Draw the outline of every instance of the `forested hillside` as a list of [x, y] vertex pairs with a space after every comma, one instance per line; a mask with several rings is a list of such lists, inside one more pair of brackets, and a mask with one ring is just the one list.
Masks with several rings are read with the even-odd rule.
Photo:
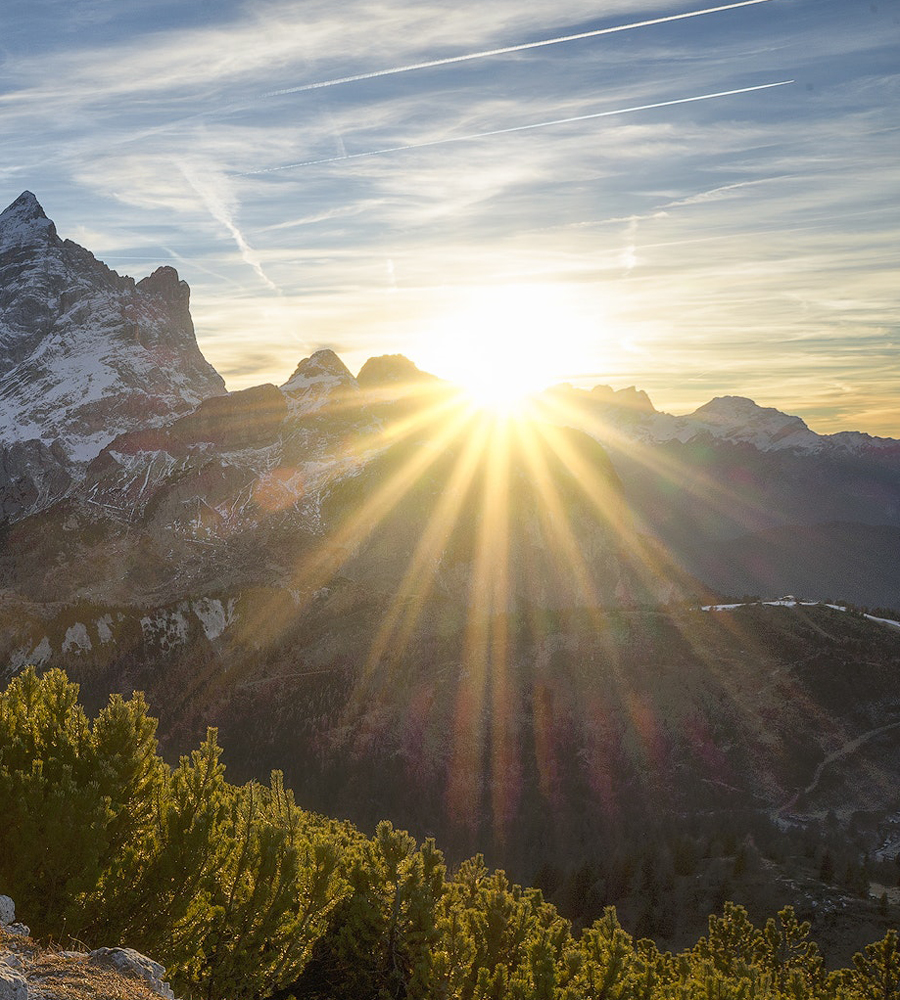
[[[217, 725], [231, 779], [265, 781], [276, 767], [305, 807], [350, 821], [370, 835], [385, 817], [420, 840], [433, 836], [453, 865], [478, 852], [518, 883], [538, 885], [566, 917], [587, 925], [613, 904], [627, 928], [677, 950], [697, 940], [710, 913], [732, 898], [759, 920], [793, 902], [835, 964], [843, 963], [881, 928], [881, 896], [892, 921], [900, 916], [897, 857], [900, 755], [897, 632], [890, 626], [826, 606], [749, 604], [722, 613], [686, 607], [543, 611], [474, 619], [446, 598], [396, 605], [371, 589], [343, 579], [327, 587], [305, 609], [273, 591], [244, 592], [239, 599], [177, 604], [158, 614], [86, 604], [56, 612], [52, 623], [19, 604], [0, 605], [0, 631], [18, 649], [34, 650], [42, 636], [71, 651], [44, 666], [64, 666], [90, 712], [100, 711], [111, 691], [143, 690], [159, 722], [160, 753], [172, 765], [202, 741], [208, 724]], [[75, 647], [87, 635], [95, 637], [93, 648]]]
[[578, 933], [537, 890], [520, 888], [476, 857], [449, 871], [441, 853], [430, 839], [421, 845], [383, 821], [371, 839], [350, 826], [299, 809], [277, 771], [268, 783], [231, 784], [226, 780], [215, 733], [172, 769], [157, 754], [155, 725], [142, 698], [113, 697], [92, 721], [78, 703], [78, 689], [57, 669], [40, 677], [30, 668], [14, 679], [0, 698], [0, 890], [13, 896], [38, 937], [134, 946], [166, 964], [179, 995], [194, 1000], [204, 997], [455, 998], [462, 1000], [578, 1000], [603, 997], [672, 1000], [689, 997], [896, 998], [900, 995], [900, 952], [896, 930], [885, 925], [882, 938], [859, 952], [848, 967], [829, 972], [805, 922], [789, 907], [756, 926], [744, 909], [725, 900], [699, 941], [675, 955], [625, 932], [612, 907]]

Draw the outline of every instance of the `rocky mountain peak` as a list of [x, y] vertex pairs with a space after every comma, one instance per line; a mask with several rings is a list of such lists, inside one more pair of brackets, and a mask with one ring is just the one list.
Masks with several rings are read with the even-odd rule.
[[158, 268], [149, 276], [137, 282], [136, 287], [138, 291], [150, 296], [177, 321], [179, 327], [193, 329], [189, 308], [190, 300], [190, 288], [187, 282], [179, 278], [178, 272], [174, 267], [165, 265]]
[[811, 430], [800, 417], [786, 414], [773, 407], [760, 406], [751, 399], [740, 396], [721, 396], [713, 399], [696, 410], [686, 419], [698, 423], [716, 436], [738, 441], [743, 441], [765, 449], [775, 447], [816, 448], [821, 446], [821, 438]]
[[[717, 396], [700, 407], [691, 415], [695, 418], [711, 421], [727, 421], [735, 419], [745, 419], [762, 416], [772, 416], [777, 414], [783, 417], [788, 416], [772, 407], [764, 407], [747, 397], [733, 395]], [[788, 418], [798, 420], [801, 418]]]
[[292, 414], [309, 413], [336, 402], [348, 393], [358, 393], [359, 387], [356, 380], [336, 353], [328, 348], [313, 353], [310, 357], [301, 360], [290, 379], [280, 387], [288, 399]]
[[136, 287], [147, 293], [157, 295], [168, 301], [180, 303], [189, 301], [190, 291], [187, 282], [180, 279], [177, 270], [171, 266], [165, 265], [159, 267], [149, 276], [139, 281]]
[[638, 390], [634, 385], [618, 390], [613, 390], [609, 385], [595, 385], [591, 391], [591, 397], [592, 401], [641, 413], [653, 413], [657, 412], [647, 393], [643, 390]]
[[141, 427], [155, 427], [194, 409], [203, 399], [225, 393], [224, 382], [204, 358], [197, 343], [189, 309], [190, 289], [173, 268], [166, 265], [136, 284], [133, 278], [118, 274], [74, 242], [61, 239], [34, 195], [26, 191], [0, 215], [0, 512], [11, 518], [57, 494], [59, 485], [77, 465], [91, 461], [114, 437]]
[[751, 399], [741, 396], [726, 395], [714, 398], [700, 407], [690, 415], [691, 419], [700, 421], [710, 426], [725, 429], [749, 425], [775, 427], [789, 427], [796, 431], [809, 430], [802, 418], [787, 414], [773, 407], [761, 406]]
[[353, 380], [352, 374], [336, 353], [330, 349], [322, 349], [314, 352], [311, 356], [300, 361], [292, 376], [281, 388], [287, 392], [300, 386], [306, 387], [311, 379], [334, 378], [341, 380]]
[[55, 224], [46, 215], [42, 207], [33, 193], [26, 190], [7, 207], [0, 215], [0, 250], [25, 244], [44, 243], [52, 243], [58, 240]]
[[392, 354], [369, 358], [362, 367], [357, 376], [357, 380], [362, 388], [379, 388], [384, 386], [435, 380], [435, 376], [422, 371], [411, 361], [402, 354]]

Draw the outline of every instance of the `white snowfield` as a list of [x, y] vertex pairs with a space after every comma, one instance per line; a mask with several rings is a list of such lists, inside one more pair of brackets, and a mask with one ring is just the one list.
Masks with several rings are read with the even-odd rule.
[[[812, 607], [817, 606], [826, 607], [841, 612], [848, 612], [848, 608], [844, 606], [817, 601], [804, 601], [789, 595], [775, 600], [765, 601], [710, 605], [702, 606], [700, 610], [706, 612], [725, 612], [744, 607], [757, 605], [773, 607]], [[900, 621], [875, 616], [864, 612], [863, 617], [873, 622], [900, 629]]]

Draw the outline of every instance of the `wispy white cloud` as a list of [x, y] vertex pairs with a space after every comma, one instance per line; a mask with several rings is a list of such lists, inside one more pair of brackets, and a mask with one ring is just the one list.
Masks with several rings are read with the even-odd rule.
[[345, 218], [359, 214], [361, 206], [338, 206], [328, 210], [314, 213], [297, 218], [282, 221], [260, 227], [260, 232], [269, 232], [311, 226], [341, 218]]
[[[597, 320], [596, 342], [585, 351], [584, 370], [643, 385], [660, 405], [684, 408], [701, 393], [740, 392], [779, 405], [781, 390], [833, 420], [856, 397], [875, 421], [890, 412], [886, 392], [900, 377], [882, 345], [893, 343], [900, 220], [895, 215], [898, 77], [885, 48], [885, 15], [826, 0], [763, 4], [687, 18], [697, 1], [622, 0], [598, 17], [596, 0], [459, 2], [249, 0], [211, 6], [207, 24], [187, 12], [132, 31], [116, 16], [79, 27], [74, 14], [46, 49], [19, 46], [0, 66], [0, 144], [4, 153], [0, 184], [12, 200], [24, 186], [36, 191], [65, 236], [84, 226], [92, 249], [127, 268], [175, 260], [193, 287], [192, 307], [202, 346], [235, 386], [286, 378], [301, 355], [323, 343], [346, 343], [351, 367], [370, 353], [413, 351], [449, 304], [491, 284], [554, 283]], [[614, 116], [608, 111], [745, 88], [748, 93]], [[499, 58], [440, 64], [461, 55], [518, 47]], [[601, 36], [606, 28], [658, 17], [667, 23]], [[239, 177], [252, 169], [317, 160], [303, 169]], [[306, 90], [310, 83], [370, 75], [350, 85]], [[872, 394], [866, 398], [866, 358], [879, 359]], [[593, 37], [528, 49], [519, 46], [584, 33]], [[751, 93], [749, 88], [790, 78], [798, 85]], [[434, 64], [382, 79], [381, 69]], [[402, 146], [400, 155], [355, 155]]]
[[591, 120], [652, 110], [746, 94], [794, 84], [792, 79], [747, 87], [665, 100], [651, 103], [590, 113], [562, 118], [511, 126], [463, 135], [453, 135], [421, 142], [353, 153], [345, 153], [341, 155], [248, 171], [247, 174], [262, 174], [340, 161], [414, 150], [457, 142], [466, 142], [555, 126], [573, 124]]
[[[0, 102], [39, 104], [52, 97], [95, 104], [136, 93], [159, 94], [171, 90], [185, 95], [193, 88], [233, 83], [271, 85], [256, 93], [243, 92], [244, 99], [270, 93], [272, 78], [282, 73], [314, 70], [331, 60], [360, 64], [376, 60], [403, 58], [407, 53], [482, 42], [533, 30], [535, 26], [572, 23], [595, 15], [595, 5], [588, 0], [566, 0], [549, 9], [543, 6], [524, 7], [510, 0], [498, 0], [491, 4], [462, 3], [449, 6], [440, 3], [380, 4], [351, 0], [338, 7], [320, 0], [248, 5], [243, 16], [211, 27], [172, 31], [160, 30], [108, 49], [101, 44], [53, 54], [54, 73], [47, 75], [47, 60], [23, 55], [9, 58], [5, 71], [20, 81], [17, 89], [0, 97]], [[652, 0], [630, 0], [624, 11], [640, 11], [653, 6]]]

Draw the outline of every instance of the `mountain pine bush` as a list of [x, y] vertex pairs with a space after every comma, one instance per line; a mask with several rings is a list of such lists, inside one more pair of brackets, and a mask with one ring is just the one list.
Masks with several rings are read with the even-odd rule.
[[268, 784], [227, 782], [215, 731], [172, 769], [158, 755], [153, 721], [140, 694], [127, 701], [117, 696], [91, 721], [78, 703], [78, 689], [57, 669], [40, 676], [28, 668], [0, 696], [0, 891], [11, 895], [38, 937], [134, 947], [165, 963], [178, 993], [189, 1000], [323, 998], [336, 1000], [745, 1000], [900, 1000], [900, 949], [896, 929], [855, 956], [852, 968], [827, 973], [807, 922], [800, 922], [790, 906], [757, 928], [743, 908], [727, 902], [694, 947], [675, 956], [626, 933], [611, 906], [578, 936], [537, 889], [521, 888], [476, 857], [449, 874], [440, 850], [382, 822], [371, 840], [349, 826], [300, 810], [277, 771]]

